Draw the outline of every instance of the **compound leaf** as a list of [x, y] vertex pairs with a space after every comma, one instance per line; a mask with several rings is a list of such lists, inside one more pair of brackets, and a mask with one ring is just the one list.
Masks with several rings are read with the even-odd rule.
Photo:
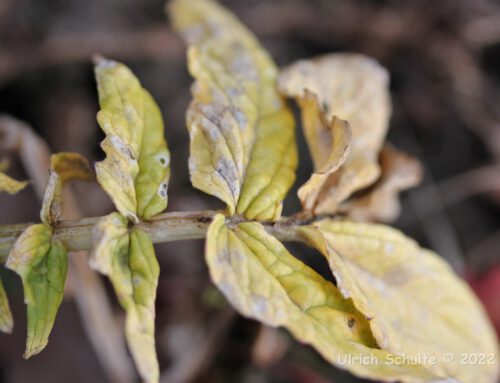
[[167, 191], [170, 174], [170, 155], [165, 142], [163, 123], [160, 110], [149, 93], [142, 86], [130, 70], [122, 64], [114, 61], [98, 58], [95, 71], [98, 88], [100, 108], [97, 119], [106, 136], [101, 145], [107, 157], [96, 165], [97, 180], [113, 200], [118, 211], [134, 222], [138, 222], [138, 217], [148, 219], [165, 209], [167, 205]]
[[152, 243], [146, 233], [136, 228], [129, 233], [126, 219], [118, 213], [113, 213], [102, 218], [94, 228], [94, 245], [91, 260], [91, 266], [108, 277], [112, 283], [121, 305], [126, 311], [125, 331], [128, 345], [141, 376], [147, 382], [157, 382], [159, 378], [159, 369], [155, 347], [154, 327], [156, 290], [159, 276], [159, 268]]
[[28, 182], [26, 181], [19, 181], [12, 178], [1, 171], [0, 172], [0, 191], [2, 192], [6, 192], [12, 195], [16, 194], [21, 190], [25, 188], [28, 184]]
[[[275, 327], [284, 326], [300, 341], [313, 346], [325, 359], [341, 368], [347, 369], [360, 376], [374, 379], [419, 382], [430, 381], [434, 376], [421, 365], [403, 360], [399, 360], [389, 353], [377, 348], [367, 320], [353, 305], [351, 301], [342, 297], [336, 287], [300, 261], [292, 256], [279, 241], [266, 232], [263, 226], [256, 222], [245, 222], [227, 228], [224, 216], [219, 214], [215, 217], [208, 230], [205, 256], [212, 280], [236, 309], [244, 316], [256, 319], [267, 325]], [[372, 362], [363, 363], [367, 358]]]
[[[303, 109], [302, 116], [304, 132], [314, 161], [315, 170], [318, 174], [327, 164], [325, 155], [319, 157], [315, 153], [324, 150], [325, 145], [333, 150], [338, 150], [336, 146], [345, 147], [345, 142], [341, 140], [337, 143], [330, 138], [332, 128], [329, 124], [334, 116], [347, 121], [352, 129], [351, 151], [344, 164], [337, 170], [338, 166], [330, 167], [327, 180], [323, 182], [307, 182], [299, 196], [306, 208], [312, 208], [316, 214], [331, 214], [336, 212], [340, 203], [356, 191], [371, 185], [380, 175], [378, 156], [387, 131], [391, 108], [388, 87], [388, 75], [385, 69], [373, 60], [361, 55], [353, 54], [331, 54], [312, 60], [303, 60], [291, 65], [280, 74], [279, 87], [282, 93], [296, 98]], [[321, 108], [306, 100], [308, 92], [313, 94], [317, 99]], [[317, 187], [316, 193], [305, 193], [304, 188], [312, 189]], [[311, 194], [316, 197], [311, 201]]]
[[78, 153], [64, 152], [51, 155], [51, 167], [49, 171], [49, 180], [45, 192], [41, 212], [41, 221], [49, 225], [55, 225], [60, 218], [62, 213], [62, 191], [65, 183], [74, 180], [83, 180], [87, 181], [92, 180], [94, 176], [89, 161], [84, 157]]
[[6, 267], [16, 272], [22, 278], [25, 300], [27, 307], [28, 329], [27, 342], [24, 357], [27, 358], [42, 351], [48, 343], [48, 338], [54, 323], [58, 309], [62, 301], [67, 270], [67, 253], [62, 243], [58, 240], [52, 238], [52, 229], [46, 224], [36, 224], [27, 228], [18, 238], [6, 261]]
[[[454, 274], [447, 263], [430, 251], [420, 248], [415, 242], [396, 230], [382, 225], [356, 223], [341, 221], [323, 220], [301, 230], [314, 246], [326, 257], [329, 262], [338, 286], [344, 297], [352, 299], [357, 308], [370, 319], [370, 326], [379, 347], [397, 355], [404, 355], [414, 360], [420, 360], [425, 357], [429, 362], [427, 368], [439, 376], [456, 379], [462, 382], [497, 382], [497, 347], [495, 335], [480, 304], [466, 284]], [[472, 355], [482, 355], [483, 363], [468, 359]]]
[[13, 329], [14, 324], [12, 315], [7, 295], [3, 284], [0, 279], [0, 331], [7, 333], [11, 333]]
[[294, 181], [297, 158], [293, 116], [276, 90], [277, 68], [268, 55], [250, 32], [232, 15], [214, 2], [209, 0], [176, 0], [170, 3], [170, 12], [175, 28], [180, 32], [189, 45], [188, 57], [189, 71], [196, 80], [192, 90], [194, 98], [187, 113], [187, 124], [190, 135], [190, 155], [189, 164], [191, 180], [195, 187], [226, 202], [230, 216], [235, 213], [243, 215], [249, 219], [265, 220], [276, 219], [280, 216], [283, 199]]

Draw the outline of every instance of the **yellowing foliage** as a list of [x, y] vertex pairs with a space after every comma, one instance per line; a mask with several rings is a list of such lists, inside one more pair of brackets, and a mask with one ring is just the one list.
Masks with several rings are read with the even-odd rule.
[[159, 378], [159, 368], [156, 354], [154, 332], [155, 302], [159, 273], [159, 267], [151, 240], [141, 229], [134, 229], [129, 233], [126, 219], [118, 213], [113, 213], [102, 218], [97, 224], [94, 231], [94, 248], [91, 260], [91, 266], [103, 274], [109, 277], [122, 306], [126, 311], [125, 329], [127, 342], [142, 379], [146, 382], [157, 382]]
[[194, 98], [187, 113], [187, 124], [190, 135], [190, 150], [189, 168], [193, 186], [224, 201], [230, 215], [240, 214], [249, 219], [270, 220], [279, 218], [284, 197], [294, 181], [297, 157], [293, 117], [276, 90], [277, 68], [252, 34], [229, 13], [214, 2], [205, 0], [175, 0], [170, 3], [170, 13], [175, 27], [182, 35], [189, 46], [188, 57], [189, 71], [196, 80], [192, 90]]
[[[398, 231], [382, 225], [365, 224], [339, 221], [323, 220], [301, 229], [315, 247], [327, 258], [343, 297], [352, 299], [356, 307], [370, 319], [370, 326], [379, 347], [398, 355], [405, 355], [415, 360], [434, 358], [435, 363], [428, 363], [427, 368], [439, 376], [453, 378], [465, 383], [474, 382], [494, 382], [498, 373], [498, 367], [492, 359], [498, 352], [494, 332], [480, 304], [468, 286], [456, 276], [445, 262], [432, 252], [421, 248], [412, 240], [407, 238]], [[474, 355], [485, 355], [485, 363], [468, 363], [466, 356]], [[486, 357], [491, 361], [486, 363]]]
[[142, 87], [137, 79], [127, 67], [117, 62], [100, 58], [97, 62], [95, 70], [99, 96], [100, 110], [97, 117], [101, 127], [107, 136], [101, 145], [107, 156], [104, 160], [96, 164], [96, 172], [98, 181], [114, 202], [119, 212], [134, 222], [138, 222], [139, 217], [148, 219], [164, 210], [167, 205], [167, 192], [170, 173], [170, 156], [164, 136], [163, 122], [160, 110], [149, 93]]

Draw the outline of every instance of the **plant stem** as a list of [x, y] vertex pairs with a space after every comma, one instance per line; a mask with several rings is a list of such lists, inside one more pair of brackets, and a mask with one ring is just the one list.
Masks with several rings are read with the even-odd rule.
[[[145, 231], [154, 243], [160, 243], [184, 240], [200, 239], [205, 238], [206, 232], [213, 216], [218, 212], [215, 211], [200, 211], [196, 212], [170, 212], [161, 214], [148, 221], [140, 222], [137, 226]], [[61, 240], [69, 252], [85, 250], [90, 250], [92, 243], [92, 233], [93, 227], [101, 217], [93, 217], [77, 220], [61, 221], [54, 230], [54, 238]], [[294, 224], [302, 223], [292, 217], [285, 218], [277, 222], [267, 222], [263, 224], [267, 231], [282, 241], [304, 241], [295, 228]], [[3, 262], [12, 248], [18, 236], [33, 223], [9, 225], [0, 226], [0, 261]], [[242, 223], [242, 217], [227, 217], [228, 223]]]

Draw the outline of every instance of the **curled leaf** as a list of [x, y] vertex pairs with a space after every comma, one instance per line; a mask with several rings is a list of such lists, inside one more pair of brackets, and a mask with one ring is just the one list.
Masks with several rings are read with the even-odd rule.
[[91, 266], [108, 277], [112, 283], [121, 305], [126, 311], [125, 331], [128, 345], [140, 374], [145, 382], [157, 382], [159, 378], [159, 369], [155, 347], [154, 327], [156, 290], [159, 276], [159, 268], [152, 243], [147, 234], [139, 229], [134, 229], [129, 233], [126, 219], [117, 213], [113, 213], [99, 220], [94, 229], [94, 245], [91, 257]]
[[28, 227], [18, 238], [6, 261], [6, 267], [16, 272], [22, 278], [25, 300], [27, 307], [28, 329], [27, 342], [24, 357], [27, 358], [42, 351], [48, 343], [48, 338], [53, 326], [59, 306], [62, 302], [68, 262], [66, 249], [60, 241], [52, 238], [52, 229], [44, 224], [38, 224]]
[[278, 240], [267, 233], [262, 225], [256, 222], [249, 222], [227, 227], [223, 216], [219, 214], [215, 216], [208, 230], [205, 255], [212, 280], [236, 309], [244, 316], [256, 319], [267, 325], [275, 327], [284, 326], [300, 341], [313, 346], [323, 357], [336, 366], [350, 371], [362, 377], [392, 381], [397, 380], [417, 382], [429, 381], [435, 376], [418, 363], [410, 363], [376, 347], [368, 321], [353, 305], [351, 301], [343, 298], [335, 286], [290, 254]]
[[385, 144], [380, 154], [380, 163], [382, 174], [379, 180], [365, 193], [361, 196], [351, 199], [342, 204], [339, 210], [347, 215], [351, 218], [357, 221], [372, 221], [389, 222], [395, 220], [400, 213], [399, 192], [415, 186], [421, 181], [423, 171], [421, 166], [417, 159], [403, 152], [398, 150], [389, 144]]
[[95, 70], [101, 109], [98, 114], [97, 119], [106, 136], [101, 145], [107, 157], [96, 165], [97, 180], [113, 200], [118, 211], [133, 221], [138, 223], [138, 217], [148, 219], [165, 209], [167, 205], [167, 192], [170, 173], [170, 156], [164, 136], [163, 122], [160, 110], [151, 96], [142, 86], [130, 70], [121, 63], [100, 58], [97, 62]]
[[51, 155], [51, 167], [49, 171], [49, 180], [45, 192], [41, 212], [41, 221], [49, 225], [54, 225], [60, 219], [62, 211], [62, 191], [65, 183], [74, 180], [84, 180], [88, 181], [93, 179], [93, 171], [87, 159], [78, 153], [63, 152]]
[[[299, 196], [305, 208], [312, 209], [318, 214], [331, 214], [336, 212], [340, 203], [356, 191], [372, 184], [380, 175], [378, 156], [387, 131], [391, 108], [388, 87], [388, 75], [385, 69], [373, 60], [361, 55], [353, 54], [331, 54], [312, 60], [303, 60], [291, 65], [280, 74], [279, 87], [283, 94], [294, 97], [298, 100], [302, 110], [303, 129], [314, 160], [315, 172], [322, 173], [321, 168], [328, 166], [328, 179], [321, 182], [311, 179], [301, 189]], [[332, 134], [331, 121], [334, 116], [347, 121], [352, 129], [351, 152], [340, 169], [336, 162], [330, 167], [325, 155], [317, 156], [316, 152], [324, 152], [329, 146], [332, 151], [339, 151], [346, 146], [345, 140], [341, 140], [337, 143], [329, 138]], [[317, 98], [321, 109], [315, 103], [308, 101], [311, 93]]]
[[232, 15], [214, 2], [207, 0], [176, 0], [170, 3], [170, 12], [175, 28], [180, 32], [189, 45], [188, 57], [189, 71], [196, 80], [192, 90], [194, 98], [187, 113], [187, 124], [190, 135], [190, 155], [189, 164], [191, 180], [195, 187], [222, 200], [226, 203], [230, 215], [241, 214], [249, 219], [266, 220], [277, 219], [281, 213], [282, 201], [294, 181], [297, 158], [293, 116], [276, 90], [277, 68], [268, 55], [249, 31]]
[[18, 181], [12, 178], [1, 171], [0, 172], [0, 191], [2, 192], [6, 192], [12, 195], [16, 194], [21, 190], [25, 188], [28, 184], [28, 182], [26, 181]]
[[14, 324], [12, 315], [7, 295], [3, 284], [0, 279], [0, 331], [6, 333], [11, 333], [13, 329]]
[[[462, 382], [496, 382], [498, 375], [497, 363], [498, 353], [495, 334], [480, 304], [467, 285], [456, 276], [445, 262], [432, 252], [421, 248], [413, 241], [394, 229], [381, 225], [325, 220], [301, 229], [314, 246], [326, 257], [336, 278], [337, 284], [344, 297], [352, 299], [356, 307], [370, 319], [370, 326], [378, 345], [389, 352], [415, 360], [428, 360], [427, 368], [439, 376], [456, 379]], [[470, 355], [483, 355], [484, 363], [470, 362]]]

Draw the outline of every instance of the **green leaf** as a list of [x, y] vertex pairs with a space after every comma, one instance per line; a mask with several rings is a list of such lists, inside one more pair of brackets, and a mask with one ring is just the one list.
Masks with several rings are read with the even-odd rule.
[[219, 214], [215, 216], [208, 230], [205, 256], [212, 280], [236, 309], [244, 316], [256, 319], [271, 327], [282, 326], [288, 329], [299, 341], [311, 345], [327, 360], [340, 368], [347, 369], [359, 376], [368, 378], [392, 381], [397, 380], [416, 382], [430, 381], [434, 376], [421, 365], [398, 359], [393, 355], [377, 348], [367, 320], [354, 306], [350, 300], [343, 298], [337, 288], [299, 260], [293, 257], [277, 239], [268, 234], [259, 222], [247, 222], [227, 227], [223, 216]]
[[12, 178], [1, 171], [0, 172], [0, 191], [2, 192], [6, 192], [12, 195], [16, 194], [21, 190], [25, 188], [28, 184], [28, 182], [26, 181], [18, 181]]
[[14, 324], [12, 315], [7, 295], [3, 284], [0, 279], [0, 331], [7, 333], [11, 333], [13, 329]]
[[93, 174], [92, 169], [87, 159], [78, 153], [64, 152], [51, 155], [51, 167], [49, 171], [49, 180], [45, 190], [41, 212], [41, 221], [52, 226], [58, 222], [62, 213], [62, 192], [65, 183], [74, 180], [83, 180], [88, 181], [93, 179]]
[[126, 313], [126, 334], [127, 342], [140, 374], [146, 382], [157, 382], [159, 378], [159, 369], [155, 347], [154, 327], [155, 311], [155, 300], [159, 274], [159, 267], [152, 243], [146, 233], [136, 228], [129, 233], [126, 219], [117, 213], [113, 213], [99, 220], [94, 230], [94, 246], [91, 258], [91, 266], [103, 274], [109, 277], [120, 302]]
[[28, 227], [18, 238], [6, 261], [6, 267], [14, 271], [22, 278], [25, 300], [27, 306], [28, 328], [27, 342], [24, 357], [27, 358], [42, 351], [47, 344], [49, 335], [53, 326], [58, 309], [62, 301], [67, 270], [67, 252], [61, 242], [52, 238], [52, 229], [44, 224], [38, 224]]
[[249, 31], [232, 15], [214, 2], [207, 0], [176, 0], [170, 3], [170, 12], [175, 28], [180, 32], [189, 45], [188, 57], [189, 71], [196, 80], [192, 90], [194, 98], [187, 113], [187, 124], [190, 135], [190, 155], [189, 164], [191, 180], [195, 187], [222, 200], [226, 203], [230, 215], [241, 214], [249, 219], [268, 220], [279, 218], [284, 197], [294, 181], [297, 164], [297, 151], [295, 139], [293, 116], [276, 90], [277, 68], [268, 55]]
[[[304, 234], [329, 262], [339, 288], [345, 298], [350, 298], [361, 312], [370, 318], [370, 325], [379, 346], [384, 350], [416, 360], [424, 358], [434, 358], [434, 362], [427, 365], [428, 369], [439, 376], [456, 379], [462, 382], [497, 382], [498, 368], [495, 358], [499, 358], [496, 336], [480, 304], [468, 286], [454, 274], [448, 264], [432, 252], [421, 248], [413, 241], [398, 231], [387, 226], [339, 221], [325, 220], [301, 229]], [[484, 362], [470, 362], [474, 356], [482, 355]]]
[[113, 200], [119, 212], [133, 221], [138, 223], [138, 217], [148, 219], [164, 210], [167, 205], [167, 191], [170, 174], [170, 156], [164, 136], [163, 122], [160, 110], [151, 96], [142, 86], [130, 70], [121, 63], [100, 58], [96, 64], [95, 71], [98, 88], [100, 108], [97, 119], [106, 136], [101, 145], [106, 154], [106, 159], [96, 164], [97, 180]]

